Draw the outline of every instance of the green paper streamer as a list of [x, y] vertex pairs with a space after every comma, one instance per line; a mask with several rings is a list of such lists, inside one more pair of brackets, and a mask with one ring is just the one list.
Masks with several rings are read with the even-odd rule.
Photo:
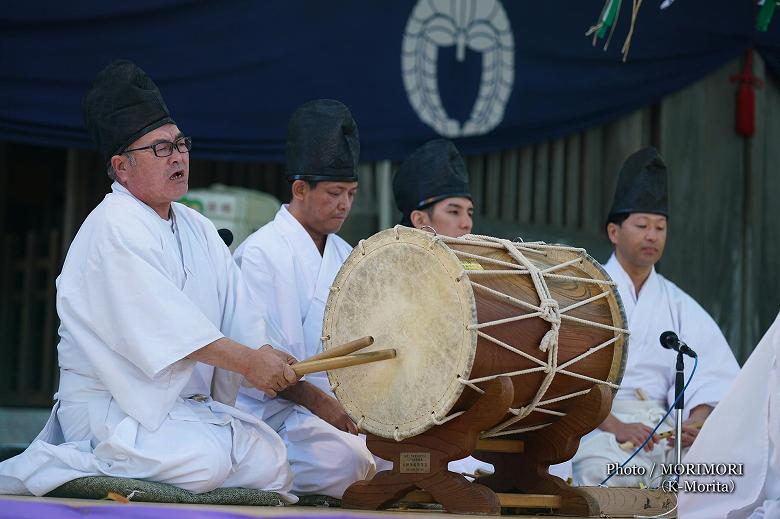
[[597, 39], [603, 39], [614, 22], [622, 0], [609, 0], [609, 3], [604, 11], [603, 21], [596, 35]]
[[757, 18], [756, 27], [757, 31], [766, 32], [773, 16], [776, 6], [776, 0], [765, 0], [764, 4], [762, 5]]

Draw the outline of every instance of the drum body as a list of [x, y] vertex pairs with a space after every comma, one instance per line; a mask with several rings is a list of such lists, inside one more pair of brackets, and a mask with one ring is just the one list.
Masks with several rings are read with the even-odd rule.
[[624, 313], [616, 288], [601, 266], [581, 249], [534, 243], [516, 243], [489, 237], [469, 235], [455, 240], [400, 226], [359, 242], [336, 277], [325, 310], [323, 338], [324, 349], [367, 335], [374, 336], [375, 344], [366, 351], [395, 347], [398, 353], [396, 359], [331, 371], [327, 374], [337, 398], [362, 429], [382, 437], [403, 440], [458, 416], [477, 400], [486, 381], [499, 376], [510, 376], [514, 387], [514, 400], [504, 419], [483, 433], [483, 437], [510, 436], [544, 428], [562, 417], [572, 398], [586, 393], [597, 383], [617, 389], [626, 362], [627, 336]]

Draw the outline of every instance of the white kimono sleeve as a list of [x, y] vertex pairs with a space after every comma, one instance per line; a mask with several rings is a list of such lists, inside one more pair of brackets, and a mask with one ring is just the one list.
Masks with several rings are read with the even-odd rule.
[[273, 263], [264, 250], [258, 247], [247, 247], [241, 258], [241, 272], [254, 302], [260, 307], [265, 318], [271, 340], [275, 340], [274, 347], [292, 355], [294, 348], [289, 347], [292, 341], [303, 341], [300, 331], [292, 337], [290, 331], [295, 330], [300, 330], [302, 319], [298, 297], [298, 288], [289, 273], [280, 272], [272, 267]]
[[[699, 405], [704, 404], [714, 407], [725, 395], [730, 385], [739, 372], [739, 366], [721, 330], [711, 317], [689, 296], [675, 302], [680, 305], [680, 338], [696, 351], [699, 357], [697, 370], [685, 394], [685, 404], [686, 414]], [[693, 367], [693, 359], [685, 358], [686, 382]], [[674, 380], [673, 372], [667, 398], [670, 403], [674, 401]]]
[[[57, 307], [63, 324], [93, 366], [98, 377], [126, 413], [153, 430], [161, 423], [181, 391], [195, 363], [184, 357], [224, 336], [219, 330], [174, 282], [166, 264], [165, 252], [155, 236], [142, 226], [122, 228], [110, 224], [104, 226], [93, 236], [85, 264], [80, 270], [80, 275], [71, 275], [58, 286]], [[141, 401], [144, 394], [163, 395], [159, 402]]]

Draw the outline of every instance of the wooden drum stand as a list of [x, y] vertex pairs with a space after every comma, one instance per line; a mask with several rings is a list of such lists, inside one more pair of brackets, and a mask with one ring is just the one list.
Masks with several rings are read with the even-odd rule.
[[[485, 392], [476, 403], [462, 415], [444, 424], [399, 442], [367, 434], [367, 447], [376, 456], [393, 462], [393, 470], [378, 473], [373, 479], [356, 482], [347, 489], [341, 502], [344, 508], [379, 510], [393, 507], [398, 501], [421, 502], [438, 502], [448, 512], [460, 514], [501, 515], [501, 508], [546, 509], [561, 514], [584, 516], [598, 516], [602, 514], [644, 514], [662, 513], [673, 506], [670, 497], [659, 492], [639, 489], [575, 487], [548, 473], [549, 466], [573, 458], [581, 437], [597, 427], [610, 412], [612, 399], [611, 391], [602, 385], [595, 386], [586, 394], [571, 400], [567, 415], [548, 428], [524, 434], [524, 440], [479, 440], [479, 434], [504, 417], [514, 395], [512, 380], [502, 376], [485, 383]], [[470, 483], [463, 475], [447, 471], [448, 462], [472, 456], [493, 464], [496, 472]]]

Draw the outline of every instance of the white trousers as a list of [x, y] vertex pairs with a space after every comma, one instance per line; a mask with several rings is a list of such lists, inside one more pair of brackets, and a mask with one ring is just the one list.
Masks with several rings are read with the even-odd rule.
[[[607, 477], [608, 464], [622, 463], [633, 453], [634, 449], [626, 450], [622, 449], [613, 434], [597, 429], [584, 437], [576, 454], [573, 459], [573, 481], [576, 486], [597, 486]], [[646, 486], [657, 486], [661, 472], [660, 464], [673, 462], [674, 449], [663, 440], [649, 452], [642, 450], [627, 464], [626, 469], [644, 473], [644, 475], [615, 475], [606, 484], [607, 486], [622, 487], [639, 487], [641, 482]], [[612, 410], [612, 414], [621, 421], [628, 423], [641, 423], [653, 428], [666, 411], [663, 403], [637, 400], [614, 400]], [[664, 432], [673, 428], [671, 420], [667, 419], [657, 432]]]
[[87, 402], [62, 402], [56, 405], [46, 428], [24, 453], [0, 464], [0, 493], [43, 495], [64, 483], [80, 477], [99, 475], [140, 479], [171, 484], [199, 494], [221, 487], [240, 487], [279, 492], [288, 503], [298, 500], [291, 493], [292, 473], [287, 462], [285, 446], [277, 434], [264, 423], [231, 407], [212, 401], [179, 400], [159, 428], [153, 431], [145, 428], [123, 412], [111, 397], [101, 398]]
[[299, 406], [295, 406], [277, 430], [287, 449], [289, 462], [293, 473], [292, 491], [297, 495], [318, 494], [341, 498], [348, 486], [357, 481], [372, 478], [377, 469], [374, 457], [366, 447], [365, 439], [340, 430]]

